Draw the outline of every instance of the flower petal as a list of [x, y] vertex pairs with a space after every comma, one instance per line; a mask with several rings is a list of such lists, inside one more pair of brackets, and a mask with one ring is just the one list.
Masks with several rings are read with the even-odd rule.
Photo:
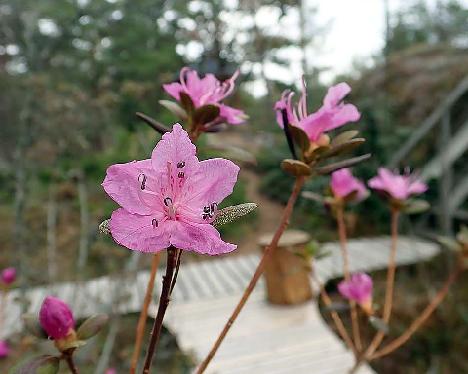
[[426, 192], [428, 188], [427, 184], [424, 183], [424, 182], [417, 180], [411, 183], [408, 189], [408, 192], [411, 194], [420, 194]]
[[221, 117], [227, 122], [234, 125], [243, 123], [247, 117], [244, 111], [222, 104], [219, 105], [220, 111], [220, 117]]
[[183, 88], [181, 84], [177, 82], [173, 83], [167, 84], [163, 84], [163, 89], [171, 96], [177, 100], [180, 100], [180, 92], [183, 92]]
[[178, 221], [174, 223], [175, 228], [172, 232], [171, 238], [170, 240], [172, 245], [183, 250], [193, 251], [201, 254], [216, 255], [227, 253], [234, 250], [238, 247], [233, 244], [225, 242], [221, 239], [218, 231], [211, 224], [205, 224], [187, 223], [183, 221]]
[[113, 238], [117, 243], [130, 249], [145, 252], [158, 252], [170, 246], [170, 233], [174, 223], [171, 221], [165, 221], [163, 213], [158, 213], [150, 215], [145, 215], [131, 214], [124, 209], [120, 208], [112, 213], [110, 224], [110, 230]]
[[328, 108], [332, 108], [338, 105], [344, 98], [347, 95], [351, 92], [351, 90], [350, 86], [346, 83], [342, 82], [329, 88], [323, 102], [324, 106]]
[[155, 210], [158, 210], [156, 206], [141, 198], [141, 177], [143, 174], [145, 179], [152, 178], [145, 182], [148, 185], [156, 183], [156, 179], [153, 178], [154, 172], [151, 166], [151, 160], [143, 160], [141, 161], [135, 161], [123, 164], [117, 164], [110, 166], [107, 170], [105, 178], [102, 185], [107, 194], [118, 204], [130, 213], [144, 215], [149, 214]]
[[231, 194], [237, 179], [240, 168], [229, 160], [218, 158], [203, 161], [199, 163], [199, 167], [196, 173], [187, 180], [181, 201], [180, 214], [188, 220], [201, 223], [211, 222], [213, 220], [203, 220], [202, 216], [204, 207], [209, 206], [213, 203], [220, 204], [224, 198]]
[[354, 105], [350, 104], [345, 104], [338, 107], [334, 110], [329, 123], [325, 127], [325, 131], [330, 131], [334, 129], [342, 126], [350, 122], [357, 122], [360, 118], [360, 113]]

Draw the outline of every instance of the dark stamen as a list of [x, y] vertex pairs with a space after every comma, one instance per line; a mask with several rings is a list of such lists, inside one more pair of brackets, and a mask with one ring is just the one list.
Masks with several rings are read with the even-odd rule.
[[281, 112], [282, 114], [283, 128], [287, 141], [289, 147], [292, 155], [295, 160], [297, 160], [298, 159], [295, 151], [294, 144], [291, 133], [290, 132], [290, 127], [289, 129], [290, 124], [288, 118], [286, 109], [282, 109]]
[[146, 186], [146, 182], [147, 178], [145, 174], [140, 174], [138, 177], [138, 181], [141, 182], [141, 190], [145, 190]]
[[181, 168], [185, 167], [185, 162], [183, 161], [178, 163], [177, 164], [177, 168]]
[[212, 203], [210, 206], [210, 212], [213, 213], [214, 213], [217, 208], [217, 203]]
[[173, 203], [171, 198], [170, 197], [166, 197], [164, 200], [164, 204], [167, 206], [172, 205], [172, 203]]
[[158, 226], [158, 221], [156, 219], [152, 219], [152, 224], [153, 228], [157, 228]]
[[178, 174], [178, 178], [184, 178], [184, 174], [185, 176], [184, 172], [179, 172]]

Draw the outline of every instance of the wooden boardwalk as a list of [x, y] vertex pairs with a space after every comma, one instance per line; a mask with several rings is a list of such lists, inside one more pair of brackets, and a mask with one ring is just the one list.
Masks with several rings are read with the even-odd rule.
[[[274, 306], [265, 302], [264, 284], [261, 279], [253, 294], [207, 372], [224, 374], [233, 373], [344, 373], [352, 364], [352, 356], [324, 322], [314, 301], [293, 307]], [[205, 356], [246, 286], [258, 263], [260, 257], [256, 254], [245, 256], [229, 256], [208, 261], [183, 264], [166, 318], [165, 324], [175, 335], [182, 350], [193, 354], [198, 362]], [[70, 303], [77, 317], [82, 317], [101, 312], [127, 313], [140, 310], [149, 274], [145, 270], [127, 278], [102, 277], [78, 284], [68, 283], [30, 289], [25, 296], [29, 302], [28, 312], [37, 313], [44, 296], [51, 293]], [[349, 241], [351, 271], [365, 270], [370, 271], [386, 267], [389, 252], [389, 238], [372, 238]], [[417, 239], [401, 238], [398, 246], [397, 261], [399, 265], [415, 263], [429, 259], [438, 253], [438, 246]], [[324, 282], [341, 276], [342, 265], [339, 248], [335, 242], [324, 245], [332, 254], [318, 261], [315, 266], [319, 278]], [[17, 291], [8, 296], [4, 336], [19, 331], [21, 326]], [[156, 282], [154, 303], [160, 291], [160, 282]], [[151, 313], [155, 314], [156, 306], [153, 302]], [[367, 368], [362, 368], [361, 373], [372, 372]]]

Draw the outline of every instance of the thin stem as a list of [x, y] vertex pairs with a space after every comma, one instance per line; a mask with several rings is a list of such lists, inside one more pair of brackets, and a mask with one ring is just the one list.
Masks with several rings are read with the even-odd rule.
[[301, 176], [296, 178], [295, 183], [286, 207], [283, 212], [282, 218], [269, 246], [264, 250], [263, 255], [252, 277], [239, 302], [215, 342], [207, 357], [203, 361], [196, 371], [197, 374], [203, 373], [206, 369], [218, 350], [228, 332], [242, 310], [248, 299], [255, 287], [260, 277], [264, 271], [266, 264], [271, 255], [276, 248], [279, 241], [289, 222], [293, 209], [295, 203], [305, 181], [304, 177]]
[[158, 266], [160, 262], [160, 253], [158, 252], [153, 255], [150, 274], [147, 286], [144, 300], [141, 312], [139, 318], [136, 331], [135, 345], [131, 361], [130, 370], [130, 374], [135, 374], [138, 363], [138, 359], [140, 355], [142, 343], [148, 312], [149, 307], [152, 298], [154, 287], [155, 278], [157, 271]]
[[179, 271], [181, 260], [181, 256], [183, 251], [180, 249], [176, 250], [178, 251], [176, 257], [176, 261], [175, 274], [174, 274], [170, 289], [170, 294], [171, 296], [176, 283]]
[[74, 362], [72, 353], [68, 353], [63, 356], [72, 374], [79, 374], [78, 370]]
[[[330, 314], [341, 337], [351, 351], [352, 350], [356, 355], [357, 352], [354, 344], [346, 330], [346, 329], [340, 317], [336, 311], [330, 309]], [[323, 284], [317, 278], [314, 271], [312, 271], [313, 278], [319, 287], [320, 289], [320, 294], [323, 301], [326, 306], [329, 307], [333, 304]]]
[[[397, 208], [392, 208], [391, 215], [391, 249], [387, 274], [385, 300], [382, 321], [388, 325], [391, 315], [393, 299], [393, 294], [394, 284], [396, 265], [395, 261], [396, 257], [398, 234], [398, 226], [399, 212]], [[363, 359], [366, 360], [370, 358], [379, 346], [385, 335], [384, 331], [377, 332], [366, 351]]]
[[164, 318], [170, 299], [170, 291], [176, 264], [176, 256], [177, 250], [173, 246], [167, 249], [167, 258], [166, 273], [163, 278], [163, 285], [160, 297], [158, 310], [151, 334], [149, 345], [144, 365], [143, 374], [149, 374], [152, 362], [160, 336], [161, 331]]
[[445, 298], [451, 286], [457, 279], [461, 272], [461, 268], [457, 267], [449, 276], [442, 287], [424, 310], [411, 324], [406, 331], [402, 333], [399, 337], [386, 345], [371, 356], [371, 359], [375, 359], [381, 357], [390, 353], [397, 349], [409, 340], [414, 333], [418, 330]]
[[[345, 280], [349, 281], [350, 277], [349, 260], [349, 256], [347, 246], [347, 239], [346, 228], [344, 218], [344, 212], [343, 205], [340, 204], [336, 210], [336, 217], [338, 228], [339, 238], [343, 261], [343, 269]], [[356, 349], [359, 353], [362, 349], [362, 347], [359, 324], [357, 306], [355, 302], [349, 299], [350, 309], [351, 311], [352, 329], [353, 338]]]

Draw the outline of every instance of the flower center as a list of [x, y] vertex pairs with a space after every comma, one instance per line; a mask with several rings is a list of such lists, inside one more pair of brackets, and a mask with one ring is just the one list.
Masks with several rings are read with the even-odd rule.
[[167, 215], [170, 220], [176, 220], [176, 209], [171, 198], [170, 197], [166, 197], [164, 200], [164, 205], [167, 207], [166, 210]]

